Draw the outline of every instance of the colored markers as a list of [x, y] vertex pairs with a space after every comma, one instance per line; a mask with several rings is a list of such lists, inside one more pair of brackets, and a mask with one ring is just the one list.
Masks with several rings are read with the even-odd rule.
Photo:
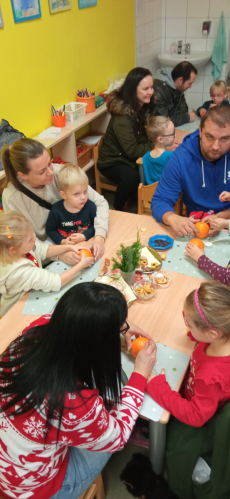
[[65, 114], [65, 105], [64, 105], [62, 110], [56, 110], [52, 104], [51, 109], [52, 115], [56, 117], [60, 116], [64, 116]]
[[87, 98], [95, 96], [95, 92], [88, 92], [87, 87], [84, 91], [84, 89], [80, 90], [77, 91], [77, 96], [81, 98]]

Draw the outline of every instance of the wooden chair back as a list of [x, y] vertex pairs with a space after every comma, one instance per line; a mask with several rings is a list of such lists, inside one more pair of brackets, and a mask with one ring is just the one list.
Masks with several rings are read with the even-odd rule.
[[118, 186], [106, 178], [103, 174], [100, 173], [97, 167], [97, 163], [99, 154], [99, 151], [103, 141], [103, 137], [102, 137], [97, 144], [93, 149], [93, 154], [95, 170], [96, 191], [100, 194], [101, 194], [101, 188], [106, 189], [115, 192]]
[[138, 190], [138, 214], [143, 215], [143, 214], [148, 215], [152, 215], [151, 208], [151, 204], [152, 198], [156, 190], [158, 183], [159, 182], [155, 182], [154, 184], [144, 186], [141, 182], [139, 185]]
[[[158, 183], [158, 182], [152, 183], [154, 184], [144, 186], [141, 182], [139, 185], [138, 190], [138, 214], [142, 215], [144, 214], [150, 216], [152, 216], [151, 205], [152, 198], [155, 193]], [[183, 210], [187, 208], [183, 204], [183, 194], [181, 193], [180, 197], [177, 201], [175, 207], [174, 206], [175, 213], [181, 216], [187, 216], [187, 213]]]
[[100, 474], [95, 480], [93, 484], [89, 487], [89, 489], [82, 494], [79, 498], [80, 499], [92, 499], [96, 497], [96, 499], [105, 499], [105, 495], [103, 483], [102, 479], [102, 475]]

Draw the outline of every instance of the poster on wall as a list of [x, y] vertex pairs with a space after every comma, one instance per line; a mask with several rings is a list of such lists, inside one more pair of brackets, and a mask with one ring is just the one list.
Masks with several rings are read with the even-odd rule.
[[0, 8], [0, 28], [3, 28], [4, 26], [3, 17], [2, 16], [1, 5]]
[[97, 5], [97, 0], [78, 0], [79, 4], [79, 9], [81, 9]]
[[39, 18], [41, 17], [41, 13], [40, 0], [11, 0], [12, 7], [14, 18], [15, 23], [18, 23], [34, 19]]
[[50, 13], [52, 14], [55, 13], [62, 11], [71, 9], [71, 0], [49, 0]]

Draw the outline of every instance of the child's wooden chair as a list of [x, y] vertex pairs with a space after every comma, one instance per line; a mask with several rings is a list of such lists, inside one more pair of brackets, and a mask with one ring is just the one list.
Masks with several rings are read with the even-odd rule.
[[142, 215], [144, 214], [150, 216], [152, 216], [151, 208], [151, 204], [152, 198], [156, 190], [158, 183], [158, 182], [152, 183], [154, 184], [144, 186], [143, 183], [140, 183], [138, 189], [138, 214]]
[[80, 499], [93, 499], [95, 496], [96, 498], [97, 499], [105, 499], [104, 487], [103, 486], [102, 475], [100, 474], [95, 480], [88, 490], [83, 493], [79, 498]]
[[97, 163], [99, 154], [99, 150], [101, 146], [103, 141], [103, 136], [99, 141], [97, 145], [93, 147], [93, 153], [95, 169], [95, 171], [96, 191], [100, 194], [101, 194], [101, 188], [106, 189], [115, 192], [117, 188], [117, 185], [108, 179], [102, 174], [101, 174], [97, 168]]
[[[138, 214], [143, 215], [152, 216], [151, 205], [152, 198], [155, 193], [158, 183], [158, 182], [152, 183], [154, 184], [144, 186], [140, 182], [138, 189]], [[179, 199], [178, 199], [174, 208], [176, 214], [183, 216], [188, 214], [184, 214], [183, 209], [184, 205], [183, 204], [183, 195], [182, 192]]]

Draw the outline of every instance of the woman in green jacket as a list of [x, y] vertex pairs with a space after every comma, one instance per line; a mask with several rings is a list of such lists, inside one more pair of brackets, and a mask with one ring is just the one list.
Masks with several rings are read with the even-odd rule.
[[149, 118], [154, 115], [153, 92], [153, 77], [148, 69], [138, 67], [131, 70], [128, 74], [121, 88], [112, 92], [109, 96], [108, 105], [108, 109], [111, 114], [111, 118], [99, 153], [98, 166], [99, 171], [110, 180], [118, 184], [118, 186], [115, 194], [114, 209], [122, 211], [126, 200], [136, 192], [140, 181], [136, 160], [154, 147], [152, 143], [148, 138], [146, 134], [145, 127]]

